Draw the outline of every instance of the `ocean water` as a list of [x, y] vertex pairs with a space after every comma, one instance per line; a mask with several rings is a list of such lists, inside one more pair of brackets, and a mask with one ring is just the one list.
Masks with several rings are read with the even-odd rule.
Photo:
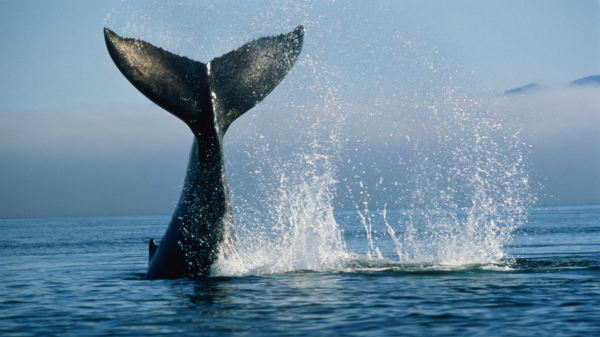
[[[341, 236], [324, 238], [329, 251], [307, 245], [318, 238], [313, 229], [299, 239], [265, 238], [263, 232], [249, 225], [240, 231], [240, 257], [232, 263], [221, 263], [216, 276], [194, 279], [142, 281], [147, 262], [147, 242], [150, 237], [160, 238], [169, 219], [169, 215], [145, 216], [39, 218], [0, 219], [0, 336], [59, 335], [119, 335], [123, 336], [186, 335], [347, 335], [352, 336], [401, 335], [582, 336], [600, 335], [600, 205], [583, 206], [558, 206], [528, 209], [526, 220], [511, 232], [498, 249], [502, 254], [475, 254], [471, 248], [461, 246], [459, 238], [473, 233], [450, 235], [431, 232], [431, 221], [426, 225], [405, 210], [391, 209], [376, 211], [331, 211]], [[496, 250], [481, 238], [470, 240], [471, 244]], [[401, 227], [411, 218], [410, 231]], [[394, 231], [395, 241], [391, 237], [386, 222]], [[260, 242], [272, 248], [252, 247]], [[257, 262], [262, 254], [274, 254]], [[252, 266], [248, 268], [238, 265], [245, 261]]]
[[[149, 239], [162, 237], [171, 215], [0, 219], [0, 336], [60, 335], [161, 336], [280, 335], [357, 336], [401, 335], [412, 336], [563, 336], [600, 335], [600, 205], [529, 208], [535, 201], [527, 156], [529, 152], [521, 125], [507, 117], [509, 111], [494, 112], [495, 98], [470, 96], [462, 91], [458, 71], [408, 27], [396, 27], [397, 14], [390, 12], [390, 20], [366, 20], [345, 9], [322, 16], [325, 9], [316, 3], [268, 2], [243, 8], [226, 2], [170, 3], [155, 1], [122, 2], [106, 19], [106, 25], [127, 36], [143, 39], [198, 60], [207, 61], [259, 36], [280, 34], [301, 23], [307, 28], [303, 53], [291, 73], [268, 98], [231, 127], [225, 139], [225, 156], [238, 239], [235, 253], [219, 259], [210, 278], [145, 281]], [[334, 195], [354, 206], [352, 210], [334, 210]]]

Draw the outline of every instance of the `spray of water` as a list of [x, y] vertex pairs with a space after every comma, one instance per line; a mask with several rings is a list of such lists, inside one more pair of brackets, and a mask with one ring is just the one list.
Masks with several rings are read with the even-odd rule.
[[[336, 9], [345, 14], [345, 5], [322, 5], [316, 2], [267, 1], [258, 3], [249, 8], [206, 2], [164, 6], [160, 3], [134, 2], [133, 7], [114, 11], [110, 20], [119, 23], [118, 17], [125, 18], [121, 30], [195, 59], [206, 61], [257, 37], [282, 33], [302, 23], [308, 31], [301, 58], [292, 71], [273, 93], [234, 124], [225, 137], [225, 152], [236, 231], [221, 249], [221, 255], [212, 270], [215, 275], [238, 275], [287, 272], [297, 270], [325, 270], [347, 268], [353, 260], [408, 264], [458, 265], [495, 263], [504, 258], [502, 247], [509, 242], [511, 231], [526, 219], [525, 209], [531, 200], [518, 129], [489, 111], [484, 100], [461, 93], [453, 83], [454, 74], [435, 51], [397, 31], [389, 32], [381, 28], [363, 29], [367, 22], [333, 20]], [[366, 232], [365, 250], [349, 248], [343, 233], [346, 229], [335, 220], [336, 208], [354, 209], [358, 217], [354, 225]], [[203, 13], [201, 17], [182, 13]]]
[[[519, 139], [519, 130], [499, 116], [492, 114], [484, 103], [467, 95], [454, 92], [450, 95], [436, 95], [428, 100], [410, 104], [420, 116], [417, 122], [407, 122], [413, 132], [407, 138], [411, 144], [408, 163], [398, 168], [408, 171], [406, 180], [397, 191], [399, 208], [392, 210], [394, 221], [390, 220], [386, 204], [383, 208], [381, 225], [391, 240], [397, 260], [402, 263], [421, 263], [459, 266], [463, 265], [499, 263], [505, 256], [503, 248], [511, 239], [511, 232], [526, 220], [526, 208], [532, 201], [523, 152], [523, 144]], [[366, 225], [365, 211], [359, 211], [360, 220]], [[364, 227], [370, 239], [371, 224]], [[368, 251], [375, 250], [369, 238]], [[400, 137], [407, 135], [399, 132]]]
[[[238, 254], [232, 258], [220, 259], [213, 269], [216, 274], [229, 275], [284, 272], [298, 270], [317, 270], [338, 269], [346, 256], [344, 242], [338, 225], [334, 217], [332, 201], [335, 182], [329, 158], [318, 152], [297, 154], [291, 162], [284, 163], [283, 169], [277, 169], [279, 184], [275, 191], [265, 193], [270, 195], [265, 211], [259, 212], [245, 209], [246, 205], [239, 205], [236, 219], [238, 238]], [[293, 168], [292, 173], [286, 168]]]

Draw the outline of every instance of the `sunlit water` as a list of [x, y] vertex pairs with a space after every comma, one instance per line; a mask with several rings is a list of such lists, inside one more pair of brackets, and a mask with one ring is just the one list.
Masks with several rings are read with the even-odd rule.
[[[504, 247], [507, 257], [496, 263], [453, 265], [430, 263], [399, 262], [395, 246], [388, 233], [378, 231], [370, 233], [374, 246], [379, 248], [382, 258], [367, 258], [368, 244], [361, 217], [354, 211], [334, 211], [333, 215], [342, 231], [345, 252], [335, 264], [323, 263], [323, 269], [311, 270], [309, 261], [273, 273], [263, 260], [237, 275], [170, 281], [142, 281], [147, 261], [147, 238], [160, 237], [170, 216], [9, 219], [0, 220], [0, 267], [3, 281], [0, 285], [0, 335], [161, 335], [174, 333], [186, 335], [222, 335], [231, 333], [241, 335], [369, 335], [380, 334], [413, 335], [594, 335], [600, 333], [598, 318], [600, 295], [600, 206], [531, 208], [529, 221], [515, 232], [512, 244]], [[403, 210], [387, 209], [387, 221], [391, 223], [405, 216]], [[415, 239], [426, 241], [432, 237], [415, 223]], [[382, 212], [374, 212], [374, 227], [385, 228]], [[279, 257], [262, 257], [273, 261]]]

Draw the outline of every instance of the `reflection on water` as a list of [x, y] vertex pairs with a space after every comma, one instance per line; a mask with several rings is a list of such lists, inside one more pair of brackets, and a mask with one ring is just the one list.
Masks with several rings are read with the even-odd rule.
[[185, 288], [184, 292], [175, 297], [188, 298], [188, 309], [198, 308], [206, 305], [230, 303], [233, 301], [228, 297], [228, 293], [232, 291], [232, 287], [227, 284], [231, 282], [231, 278], [223, 277], [212, 277], [208, 278], [197, 278], [193, 280], [193, 288], [189, 289]]

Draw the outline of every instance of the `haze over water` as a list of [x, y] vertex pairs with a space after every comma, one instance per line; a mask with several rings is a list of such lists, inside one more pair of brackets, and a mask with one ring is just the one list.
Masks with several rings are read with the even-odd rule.
[[[431, 116], [428, 105], [451, 109], [446, 100], [466, 95], [505, 121], [503, 128], [523, 129], [519, 137], [525, 142], [531, 181], [541, 204], [600, 203], [598, 96], [593, 89], [566, 87], [574, 79], [600, 73], [600, 27], [597, 2], [527, 2], [480, 3], [446, 2], [379, 2], [376, 6], [358, 2], [273, 2], [237, 3], [134, 1], [97, 4], [68, 3], [51, 5], [4, 1], [1, 35], [14, 49], [0, 51], [5, 62], [0, 70], [5, 76], [0, 93], [0, 157], [1, 161], [0, 216], [135, 214], [171, 213], [178, 197], [191, 140], [189, 132], [182, 123], [151, 103], [125, 80], [110, 59], [101, 36], [104, 25], [122, 35], [136, 37], [200, 61], [209, 60], [262, 35], [278, 34], [303, 23], [308, 35], [300, 64], [270, 96], [228, 134], [229, 149], [247, 145], [250, 152], [261, 145], [259, 135], [249, 135], [254, 121], [261, 132], [279, 133], [278, 144], [269, 141], [270, 151], [289, 152], [309, 139], [327, 137], [335, 125], [341, 126], [340, 144], [355, 157], [352, 162], [336, 161], [338, 180], [356, 181], [352, 168], [361, 161], [377, 163], [360, 180], [373, 186], [384, 176], [385, 191], [371, 194], [370, 206], [397, 203], [406, 194], [397, 189], [406, 186], [408, 166], [396, 158], [409, 159], [411, 144], [405, 136], [419, 135]], [[533, 82], [546, 86], [549, 90], [521, 97], [503, 97], [502, 92]], [[333, 198], [336, 208], [355, 209], [357, 194], [349, 198], [348, 189], [338, 188]], [[229, 174], [245, 179], [254, 168], [235, 169], [245, 164], [240, 156], [231, 156]], [[319, 116], [322, 130], [311, 136], [296, 137]], [[303, 106], [309, 107], [313, 115], [303, 124]]]

